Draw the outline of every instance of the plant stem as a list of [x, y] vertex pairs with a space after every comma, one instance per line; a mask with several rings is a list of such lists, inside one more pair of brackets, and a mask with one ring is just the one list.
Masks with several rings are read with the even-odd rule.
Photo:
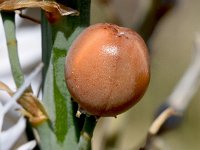
[[93, 135], [93, 133], [96, 123], [97, 122], [95, 117], [93, 116], [91, 116], [87, 117], [86, 115], [85, 121], [81, 134], [79, 141], [79, 142], [78, 146], [79, 150], [90, 150], [91, 148], [91, 139]]
[[1, 13], [4, 26], [5, 34], [7, 42], [7, 46], [8, 50], [9, 58], [11, 66], [12, 74], [14, 78], [15, 83], [18, 89], [21, 85], [22, 85], [24, 81], [24, 76], [21, 67], [18, 55], [17, 44], [15, 28], [15, 13], [13, 12], [4, 12], [2, 11]]
[[51, 27], [43, 11], [41, 14], [41, 25], [42, 31], [41, 35], [42, 37], [42, 60], [45, 65], [43, 69], [42, 80], [42, 87], [43, 87], [45, 79], [45, 76], [48, 68], [51, 55], [52, 49], [52, 44], [53, 46], [52, 41], [53, 43], [52, 38], [52, 36]]
[[[15, 18], [15, 12], [9, 11], [1, 11], [1, 14], [3, 22], [4, 28], [7, 44], [9, 59], [11, 67], [12, 75], [14, 79], [16, 87], [19, 88], [22, 86], [25, 81], [23, 72], [21, 67], [19, 58], [18, 53], [16, 35]], [[31, 128], [29, 122], [26, 122], [26, 133], [28, 140], [30, 140], [34, 139], [33, 133]], [[30, 84], [29, 87], [25, 90], [28, 91], [32, 91], [31, 86]]]

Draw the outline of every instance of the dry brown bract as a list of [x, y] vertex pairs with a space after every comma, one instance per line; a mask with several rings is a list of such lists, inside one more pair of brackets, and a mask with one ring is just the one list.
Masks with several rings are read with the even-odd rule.
[[[36, 126], [42, 123], [47, 120], [48, 120], [48, 116], [45, 109], [39, 99], [33, 95], [33, 93], [29, 91], [25, 91], [22, 96], [17, 100], [18, 104], [19, 104], [24, 108], [19, 109], [19, 113], [20, 112], [29, 119], [29, 122], [34, 126]], [[1, 90], [6, 92], [12, 97], [14, 96], [15, 92], [14, 92], [4, 83], [0, 81], [0, 92]]]
[[50, 13], [63, 16], [70, 15], [78, 15], [78, 11], [75, 10], [71, 8], [65, 6], [56, 2], [52, 1], [34, 0], [0, 0], [0, 10], [9, 11], [17, 10], [21, 9], [30, 8], [40, 8], [49, 13]]

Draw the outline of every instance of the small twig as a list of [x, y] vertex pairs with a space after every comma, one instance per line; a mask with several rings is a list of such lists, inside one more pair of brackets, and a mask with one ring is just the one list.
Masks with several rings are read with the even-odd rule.
[[171, 129], [176, 127], [182, 122], [184, 113], [192, 99], [194, 95], [197, 91], [200, 85], [200, 38], [199, 34], [196, 38], [195, 42], [195, 46], [194, 50], [193, 57], [190, 64], [185, 73], [182, 77], [179, 82], [174, 89], [172, 93], [167, 99], [158, 109], [155, 116], [156, 117], [164, 110], [169, 107], [172, 107], [177, 113], [182, 114], [182, 115], [178, 116], [173, 116], [169, 118], [163, 126], [162, 128], [163, 130], [161, 131], [167, 131], [165, 130]]
[[160, 129], [167, 119], [173, 115], [176, 115], [177, 114], [174, 109], [169, 107], [170, 108], [165, 109], [154, 121], [150, 127], [147, 135], [146, 142], [145, 146], [142, 148], [139, 149], [141, 150], [149, 150], [151, 147], [153, 137], [156, 136]]
[[149, 129], [149, 134], [154, 135], [156, 135], [161, 127], [168, 118], [173, 115], [177, 114], [173, 108], [169, 107], [170, 108], [165, 109], [154, 121]]
[[178, 84], [176, 86], [172, 93], [167, 100], [165, 108], [156, 115], [158, 115], [155, 120], [152, 124], [150, 128], [147, 136], [146, 143], [145, 147], [140, 150], [146, 150], [150, 149], [153, 142], [152, 141], [153, 137], [159, 132], [161, 127], [165, 126], [166, 129], [167, 127], [168, 126], [164, 124], [171, 118], [177, 115], [177, 118], [173, 118], [175, 119], [172, 126], [177, 126], [178, 123], [180, 123], [180, 118], [182, 118], [182, 115], [187, 107], [192, 98], [197, 91], [200, 84], [200, 37], [199, 34], [196, 38], [195, 45], [195, 52], [192, 60], [190, 65]]

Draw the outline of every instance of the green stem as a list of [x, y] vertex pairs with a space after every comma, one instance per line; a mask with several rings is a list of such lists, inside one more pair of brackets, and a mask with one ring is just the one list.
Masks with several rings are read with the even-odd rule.
[[42, 35], [41, 33], [42, 39], [42, 58], [43, 62], [45, 65], [43, 70], [42, 81], [43, 81], [42, 86], [43, 87], [45, 79], [46, 73], [48, 68], [51, 55], [53, 42], [52, 40], [52, 36], [51, 27], [47, 19], [46, 18], [45, 14], [46, 13], [42, 12], [41, 17], [42, 18], [41, 21]]
[[89, 116], [91, 117], [87, 117], [86, 116], [85, 121], [81, 134], [79, 141], [79, 142], [78, 146], [79, 150], [90, 150], [91, 148], [91, 137], [92, 139], [94, 129], [96, 125], [96, 118], [93, 116]]
[[[15, 18], [15, 13], [13, 12], [7, 12], [1, 11], [1, 14], [3, 22], [4, 28], [7, 44], [9, 59], [11, 67], [12, 75], [13, 77], [17, 88], [21, 87], [25, 80], [24, 79], [24, 75], [21, 67], [19, 58], [18, 53], [16, 35]], [[30, 140], [34, 139], [33, 131], [32, 130], [30, 126], [31, 126], [27, 121], [26, 126], [26, 134], [28, 139]], [[32, 91], [31, 87], [30, 87], [26, 90]]]
[[14, 78], [15, 83], [18, 89], [21, 85], [22, 85], [24, 81], [24, 76], [21, 67], [18, 55], [17, 44], [16, 36], [15, 25], [15, 13], [13, 12], [1, 12], [4, 28], [7, 42], [7, 46], [8, 50], [9, 58], [11, 66], [12, 74]]

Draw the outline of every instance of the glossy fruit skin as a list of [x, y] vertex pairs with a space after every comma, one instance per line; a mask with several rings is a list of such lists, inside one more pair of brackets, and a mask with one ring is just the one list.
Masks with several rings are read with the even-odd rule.
[[72, 97], [79, 105], [79, 106], [89, 114], [97, 116], [115, 116], [127, 110], [139, 101], [145, 92], [148, 86], [150, 78], [150, 72], [148, 51], [146, 45], [141, 37], [135, 32], [130, 29], [107, 23], [99, 23], [89, 27], [82, 32], [73, 43], [70, 48], [66, 58], [65, 71], [65, 78], [68, 89]]

